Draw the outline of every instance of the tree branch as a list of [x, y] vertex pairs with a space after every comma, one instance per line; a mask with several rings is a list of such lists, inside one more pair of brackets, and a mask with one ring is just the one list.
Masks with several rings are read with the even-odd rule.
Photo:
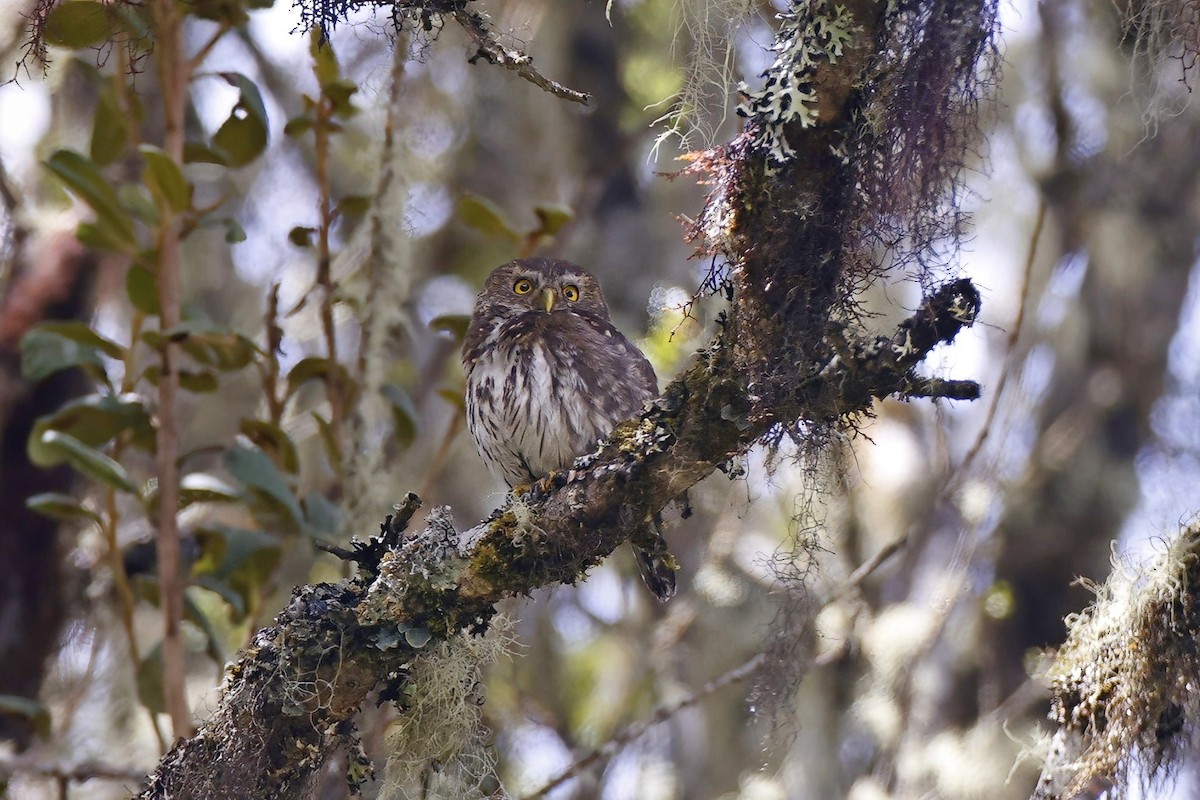
[[256, 796], [291, 796], [353, 730], [352, 717], [369, 692], [380, 685], [402, 685], [406, 665], [431, 641], [485, 629], [500, 599], [528, 594], [544, 585], [574, 582], [625, 540], [628, 518], [651, 515], [726, 460], [748, 448], [779, 419], [840, 408], [847, 414], [866, 410], [875, 398], [898, 392], [906, 381], [905, 363], [917, 364], [931, 348], [969, 323], [957, 301], [971, 284], [959, 280], [937, 292], [886, 341], [912, 342], [911, 349], [859, 346], [847, 362], [832, 364], [785, 408], [729, 413], [747, 402], [735, 376], [714, 367], [726, 346], [719, 339], [637, 419], [625, 422], [596, 453], [577, 460], [574, 470], [555, 476], [545, 496], [513, 498], [486, 521], [460, 534], [445, 507], [432, 510], [424, 530], [401, 540], [402, 520], [416, 505], [408, 499], [399, 518], [385, 524], [384, 535], [354, 549], [362, 571], [355, 579], [298, 588], [273, 626], [261, 630], [230, 672], [222, 705], [194, 738], [179, 742], [161, 763], [143, 797], [225, 796], [238, 790]]
[[478, 51], [468, 61], [472, 63], [481, 58], [489, 63], [502, 66], [513, 71], [523, 79], [556, 96], [577, 103], [588, 105], [591, 99], [590, 94], [569, 88], [544, 76], [534, 67], [530, 56], [519, 50], [504, 47], [487, 27], [485, 19], [480, 13], [466, 8], [465, 4], [454, 10], [453, 17], [476, 44]]
[[[765, 654], [759, 653], [740, 665], [710, 680], [697, 690], [658, 708], [650, 715], [631, 724], [600, 746], [588, 752], [532, 793], [524, 796], [523, 800], [535, 800], [546, 796], [555, 789], [601, 761], [610, 759], [625, 746], [641, 737], [651, 728], [676, 716], [679, 712], [694, 706], [707, 697], [729, 686], [745, 681], [754, 676], [766, 660]], [[905, 537], [889, 543], [855, 570], [838, 589], [826, 598], [815, 611], [821, 611], [844, 598], [908, 542]], [[805, 626], [805, 635], [811, 628], [815, 613]]]
[[[179, 498], [179, 447], [178, 406], [180, 347], [167, 335], [161, 348], [161, 373], [158, 389], [156, 471], [159, 495], [156, 541], [159, 590], [164, 629], [161, 646], [164, 702], [176, 736], [190, 735], [193, 729], [185, 692], [186, 656], [182, 635], [184, 577], [182, 573], [177, 515]], [[155, 56], [162, 96], [164, 153], [177, 164], [183, 164], [185, 108], [189, 75], [182, 31], [182, 17], [170, 0], [156, 0], [150, 8], [156, 25]], [[172, 331], [180, 324], [182, 296], [180, 232], [175, 215], [165, 214], [158, 229], [156, 273], [161, 330]]]
[[[930, 381], [913, 373], [931, 350], [974, 322], [981, 298], [969, 280], [954, 280], [935, 289], [890, 336], [862, 338], [853, 300], [879, 271], [874, 265], [875, 244], [845, 222], [865, 218], [855, 172], [833, 145], [863, 132], [850, 109], [870, 106], [867, 78], [883, 69], [874, 59], [885, 4], [855, 0], [837, 6], [841, 27], [854, 33], [835, 58], [827, 48], [816, 55], [795, 43], [829, 34], [829, 19], [812, 18], [808, 29], [780, 28], [796, 56], [780, 69], [805, 68], [804, 79], [819, 93], [815, 115], [780, 121], [756, 110], [734, 142], [698, 157], [693, 168], [709, 172], [713, 192], [693, 234], [705, 252], [724, 254], [730, 266], [731, 310], [714, 339], [642, 414], [621, 424], [597, 450], [547, 481], [545, 491], [510, 499], [486, 521], [460, 533], [446, 508], [433, 509], [423, 530], [388, 547], [377, 540], [357, 550], [371, 553], [356, 579], [298, 588], [274, 625], [259, 632], [232, 669], [220, 707], [195, 737], [177, 744], [161, 763], [143, 797], [295, 796], [332, 752], [353, 742], [353, 715], [372, 689], [396, 696], [414, 659], [432, 642], [486, 629], [498, 602], [549, 585], [575, 582], [616, 548], [633, 529], [725, 462], [781, 431], [800, 438], [808, 429], [852, 426], [879, 398], [909, 394], [960, 398], [979, 394], [969, 381]], [[779, 125], [791, 152], [787, 164], [777, 164], [761, 131]], [[927, 24], [963, 25], [959, 10], [943, 10]], [[970, 59], [953, 59], [954, 68], [972, 73]]]
[[135, 784], [140, 784], [146, 777], [145, 772], [129, 767], [125, 767], [98, 762], [86, 761], [72, 764], [35, 761], [27, 758], [0, 758], [0, 776], [30, 775], [63, 781], [74, 781], [81, 782], [98, 779]]
[[1031, 800], [1058, 800], [1099, 796], [1112, 786], [1128, 786], [1130, 775], [1140, 773], [1148, 783], [1176, 765], [1178, 754], [1192, 746], [1192, 728], [1198, 712], [1194, 682], [1200, 670], [1197, 636], [1200, 624], [1200, 521], [1194, 519], [1165, 549], [1158, 559], [1146, 567], [1117, 566], [1104, 586], [1096, 587], [1097, 599], [1084, 613], [1068, 617], [1068, 637], [1047, 673], [1051, 686], [1051, 719], [1058, 725]]

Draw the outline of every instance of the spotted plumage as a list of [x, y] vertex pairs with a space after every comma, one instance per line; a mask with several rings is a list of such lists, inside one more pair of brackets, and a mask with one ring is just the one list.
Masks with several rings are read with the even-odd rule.
[[[530, 483], [554, 471], [570, 468], [575, 458], [593, 450], [598, 440], [607, 436], [616, 424], [638, 413], [645, 402], [658, 395], [655, 372], [640, 350], [613, 325], [596, 277], [570, 262], [542, 257], [511, 261], [491, 272], [478, 298], [464, 343], [463, 361], [467, 374], [466, 401], [468, 428], [479, 452], [493, 474], [511, 486]], [[674, 592], [674, 574], [659, 556], [639, 552], [639, 562], [648, 585], [663, 600]]]

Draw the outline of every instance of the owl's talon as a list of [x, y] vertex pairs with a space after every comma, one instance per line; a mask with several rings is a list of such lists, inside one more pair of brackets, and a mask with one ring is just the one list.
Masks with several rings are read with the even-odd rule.
[[556, 487], [562, 474], [559, 470], [553, 472], [528, 484], [517, 484], [511, 487], [511, 494], [515, 497], [520, 497], [524, 495], [530, 495], [531, 499], [538, 500], [550, 494]]
[[560, 475], [560, 471], [552, 471], [552, 472], [534, 482], [531, 486], [531, 493], [533, 497], [539, 499], [548, 495], [555, 489]]

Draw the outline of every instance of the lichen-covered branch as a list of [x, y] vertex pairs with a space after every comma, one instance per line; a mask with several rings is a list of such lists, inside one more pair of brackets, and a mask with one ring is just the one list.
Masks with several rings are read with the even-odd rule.
[[1068, 619], [1069, 636], [1049, 671], [1052, 691], [1051, 719], [1058, 724], [1033, 800], [1064, 800], [1075, 797], [1090, 787], [1128, 786], [1130, 777], [1139, 775], [1148, 782], [1158, 777], [1184, 748], [1189, 748], [1200, 716], [1200, 692], [1196, 683], [1200, 668], [1200, 527], [1200, 520], [1186, 527], [1152, 566], [1144, 570], [1116, 565], [1108, 582], [1097, 590], [1097, 600], [1084, 613]]
[[575, 90], [545, 76], [534, 66], [532, 57], [519, 48], [505, 45], [485, 14], [471, 5], [474, 0], [299, 0], [302, 24], [307, 29], [319, 27], [327, 33], [347, 17], [352, 10], [365, 6], [389, 7], [397, 29], [408, 26], [415, 32], [419, 30], [435, 37], [448, 18], [454, 20], [474, 43], [476, 51], [468, 60], [472, 64], [480, 59], [510, 70], [526, 81], [560, 98], [585, 105], [589, 104], [591, 97], [587, 92]]
[[[974, 321], [961, 313], [964, 295], [977, 309], [978, 298], [968, 281], [955, 281], [936, 293], [885, 342], [854, 347], [852, 357], [831, 365], [778, 409], [757, 408], [735, 374], [722, 368], [729, 345], [718, 340], [637, 419], [623, 424], [597, 452], [577, 461], [575, 470], [555, 476], [548, 493], [514, 499], [485, 522], [460, 534], [446, 509], [434, 509], [424, 530], [404, 539], [399, 532], [417, 505], [411, 496], [401, 508], [399, 519], [388, 518], [379, 537], [342, 554], [360, 564], [360, 576], [339, 583], [300, 587], [273, 626], [260, 631], [229, 674], [221, 707], [193, 738], [181, 742], [163, 759], [142, 798], [226, 796], [249, 788], [250, 796], [296, 796], [327, 756], [348, 744], [354, 754], [353, 714], [369, 692], [381, 686], [394, 697], [414, 660], [430, 642], [485, 629], [498, 601], [555, 583], [573, 583], [625, 540], [629, 519], [653, 514], [724, 461], [751, 446], [780, 418], [866, 411], [873, 400], [902, 390], [911, 370], [929, 350]], [[893, 347], [896, 341], [913, 342], [907, 351]], [[365, 766], [350, 773], [365, 778]]]
[[526, 53], [514, 48], [504, 46], [487, 26], [484, 17], [478, 12], [464, 6], [454, 11], [453, 17], [474, 42], [478, 49], [469, 60], [472, 64], [479, 58], [489, 63], [505, 67], [532, 84], [560, 98], [585, 105], [591, 101], [588, 93], [572, 89], [542, 75], [533, 65], [532, 58]]
[[[775, 66], [810, 88], [815, 115], [779, 116], [770, 102], [749, 111], [746, 129], [732, 143], [696, 157], [694, 169], [708, 172], [713, 192], [693, 234], [700, 250], [723, 255], [731, 267], [722, 283], [734, 302], [716, 337], [641, 415], [618, 426], [609, 441], [534, 492], [513, 498], [486, 521], [460, 533], [448, 509], [434, 509], [423, 531], [403, 538], [391, 519], [379, 540], [348, 553], [361, 566], [358, 577], [337, 584], [301, 587], [273, 626], [260, 632], [229, 675], [221, 707], [193, 738], [180, 742], [162, 761], [143, 797], [297, 796], [320, 764], [338, 748], [349, 748], [352, 785], [368, 773], [353, 733], [353, 713], [371, 690], [382, 687], [385, 699], [399, 697], [413, 662], [429, 644], [487, 628], [497, 602], [548, 585], [577, 582], [648, 518], [718, 467], [762, 441], [852, 426], [881, 397], [914, 395], [965, 398], [979, 394], [975, 383], [922, 378], [915, 371], [931, 350], [974, 322], [981, 299], [970, 281], [955, 280], [936, 286], [926, 273], [919, 276], [930, 289], [912, 315], [887, 336], [869, 335], [855, 311], [858, 293], [883, 271], [877, 240], [862, 234], [872, 200], [859, 191], [870, 184], [869, 170], [845, 160], [846, 147], [865, 150], [888, 132], [864, 125], [863, 114], [880, 104], [879, 87], [893, 85], [915, 51], [895, 47], [896, 30], [920, 25], [934, 48], [947, 39], [968, 42], [946, 58], [951, 77], [975, 73], [981, 24], [991, 7], [949, 2], [888, 4], [859, 0], [836, 7], [841, 33], [834, 54], [820, 12], [781, 30], [781, 41], [793, 50], [818, 37], [822, 54], [783, 59]], [[944, 143], [947, 109], [958, 111], [954, 99], [927, 89], [925, 116], [906, 117], [903, 124], [938, 128], [931, 140]], [[779, 125], [787, 145], [781, 161], [762, 132]], [[947, 197], [924, 185], [914, 203], [944, 202]], [[933, 142], [921, 156], [929, 164], [944, 153]], [[951, 94], [962, 84], [948, 78], [935, 86]], [[937, 173], [954, 177], [958, 163]]]

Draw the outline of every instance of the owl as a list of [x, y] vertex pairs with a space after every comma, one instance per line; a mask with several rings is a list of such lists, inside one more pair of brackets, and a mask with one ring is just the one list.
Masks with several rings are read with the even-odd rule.
[[[511, 487], [528, 484], [555, 471], [569, 468], [576, 458], [591, 451], [618, 423], [632, 416], [658, 394], [656, 373], [641, 351], [614, 326], [598, 282], [593, 275], [568, 261], [546, 258], [516, 259], [491, 272], [478, 296], [461, 352], [466, 375], [467, 427], [480, 455], [492, 473]], [[657, 543], [653, 553], [638, 549], [638, 562], [648, 587], [662, 601], [674, 594], [675, 573], [664, 559], [666, 551], [656, 530]]]

